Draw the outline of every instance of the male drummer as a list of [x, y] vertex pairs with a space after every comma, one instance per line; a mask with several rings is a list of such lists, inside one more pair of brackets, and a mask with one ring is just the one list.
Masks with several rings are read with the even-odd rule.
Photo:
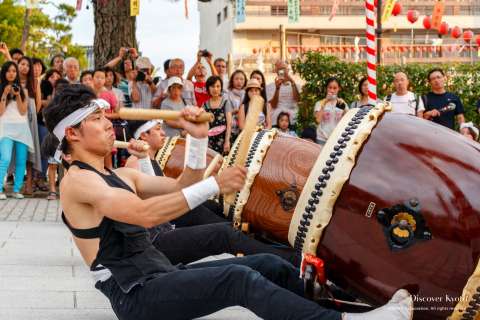
[[[156, 319], [160, 316], [166, 319], [190, 319], [206, 315], [229, 306], [240, 305], [249, 309], [264, 319], [408, 319], [412, 317], [412, 298], [405, 290], [398, 291], [387, 305], [368, 313], [360, 314], [343, 314], [320, 307], [315, 303], [302, 298], [303, 282], [298, 277], [298, 269], [274, 255], [260, 255], [202, 263], [188, 266], [175, 266], [160, 252], [152, 244], [146, 227], [152, 227], [176, 218], [218, 193], [226, 194], [240, 190], [245, 182], [246, 169], [238, 167], [228, 168], [218, 176], [201, 181], [206, 164], [206, 156], [208, 125], [189, 122], [185, 118], [196, 118], [202, 113], [201, 109], [188, 108], [180, 112], [183, 117], [179, 122], [192, 137], [184, 173], [177, 181], [163, 177], [150, 176], [129, 168], [120, 168], [114, 172], [104, 168], [104, 157], [110, 152], [115, 138], [111, 123], [105, 116], [101, 103], [95, 100], [95, 93], [85, 86], [75, 85], [67, 88], [53, 100], [43, 113], [50, 134], [54, 134], [60, 142], [59, 152], [66, 152], [71, 155], [72, 163], [60, 186], [61, 202], [65, 215], [65, 222], [73, 234], [75, 242], [96, 280], [96, 287], [108, 297], [115, 313], [119, 319]], [[142, 150], [142, 146], [137, 142], [131, 144], [131, 152]]]

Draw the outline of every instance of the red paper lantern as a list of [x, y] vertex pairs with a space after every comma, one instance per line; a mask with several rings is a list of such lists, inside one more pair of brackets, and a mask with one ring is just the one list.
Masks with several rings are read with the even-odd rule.
[[480, 48], [480, 35], [477, 35], [475, 38], [475, 40], [477, 44], [477, 46], [479, 46]]
[[393, 8], [392, 13], [393, 16], [399, 16], [397, 15], [401, 14], [402, 10], [402, 5], [398, 2], [396, 2]]
[[253, 54], [257, 54], [257, 49], [255, 48], [252, 49]]
[[407, 14], [407, 18], [409, 22], [413, 24], [414, 23], [418, 20], [419, 16], [419, 12], [416, 10], [408, 10]]
[[462, 29], [458, 26], [454, 26], [456, 27], [452, 28], [451, 32], [451, 36], [455, 39], [456, 39], [460, 38], [462, 34]]
[[449, 32], [449, 26], [447, 22], [443, 21], [440, 26], [439, 31], [438, 29], [439, 34], [443, 35], [447, 35]]
[[469, 43], [473, 39], [474, 33], [470, 30], [466, 30], [468, 31], [464, 31], [463, 36], [464, 41]]
[[426, 30], [430, 30], [432, 25], [431, 22], [431, 17], [429, 16], [425, 16], [423, 20], [423, 25]]

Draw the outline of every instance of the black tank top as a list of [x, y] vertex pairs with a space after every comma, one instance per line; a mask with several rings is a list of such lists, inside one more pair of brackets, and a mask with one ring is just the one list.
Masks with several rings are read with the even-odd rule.
[[[115, 221], [105, 217], [103, 219], [98, 227], [89, 229], [76, 229], [72, 227], [64, 217], [63, 218], [65, 223], [74, 235], [86, 235], [90, 238], [97, 234], [100, 239], [99, 250], [90, 270], [96, 270], [100, 264], [111, 271], [113, 277], [124, 293], [128, 293], [131, 289], [137, 285], [141, 285], [149, 279], [153, 278], [160, 274], [178, 270], [181, 266], [173, 266], [166, 256], [152, 245], [149, 232], [146, 228], [138, 226]], [[71, 165], [77, 166], [81, 169], [92, 171], [98, 174], [110, 187], [124, 189], [134, 193], [132, 189], [111, 170], [108, 175], [103, 174], [87, 164], [79, 161], [73, 161]]]

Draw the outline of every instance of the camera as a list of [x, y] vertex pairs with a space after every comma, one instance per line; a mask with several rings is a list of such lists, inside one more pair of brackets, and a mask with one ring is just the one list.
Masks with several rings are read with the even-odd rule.
[[210, 52], [207, 50], [202, 50], [201, 53], [202, 57], [207, 57], [211, 56]]
[[20, 91], [20, 86], [19, 88], [18, 84], [13, 84], [12, 87], [13, 91], [18, 92]]
[[137, 82], [145, 81], [146, 77], [145, 73], [141, 71], [138, 71], [136, 79]]

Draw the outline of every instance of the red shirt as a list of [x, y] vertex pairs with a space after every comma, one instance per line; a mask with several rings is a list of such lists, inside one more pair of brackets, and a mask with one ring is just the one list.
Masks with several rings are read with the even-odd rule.
[[204, 103], [208, 101], [210, 98], [209, 94], [207, 92], [206, 86], [206, 82], [194, 82], [194, 90], [196, 102], [197, 102], [197, 106], [202, 107]]
[[107, 101], [110, 105], [110, 109], [105, 111], [108, 113], [113, 113], [118, 103], [117, 99], [115, 95], [112, 91], [104, 91], [100, 93], [99, 92], [98, 97], [103, 99]]

